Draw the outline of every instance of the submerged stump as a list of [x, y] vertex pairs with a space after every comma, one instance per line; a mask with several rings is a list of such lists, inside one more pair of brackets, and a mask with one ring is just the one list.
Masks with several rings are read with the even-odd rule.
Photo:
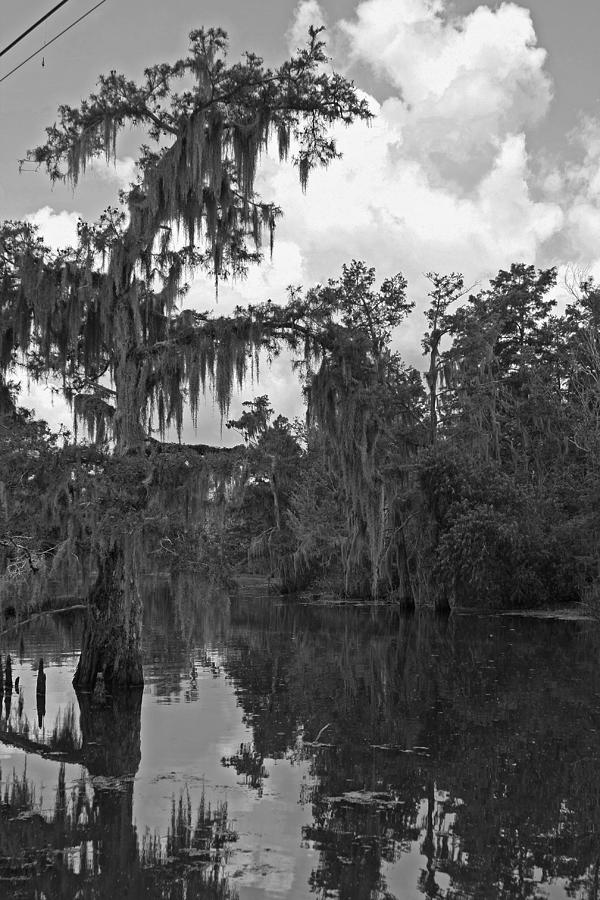
[[77, 691], [94, 691], [99, 674], [103, 677], [105, 688], [111, 692], [143, 685], [143, 675], [141, 649], [142, 605], [133, 562], [133, 548], [123, 539], [113, 544], [101, 561], [96, 581], [91, 592], [80, 658], [72, 684]]

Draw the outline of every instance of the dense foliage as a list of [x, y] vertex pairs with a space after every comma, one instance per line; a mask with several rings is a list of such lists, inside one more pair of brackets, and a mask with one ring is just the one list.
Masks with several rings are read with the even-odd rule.
[[[54, 559], [77, 559], [84, 583], [93, 575], [89, 618], [76, 685], [93, 690], [99, 672], [111, 686], [131, 686], [142, 682], [140, 575], [163, 550], [183, 562], [196, 562], [215, 535], [205, 511], [230, 494], [240, 471], [234, 463], [226, 473], [203, 457], [196, 462], [165, 446], [159, 454], [152, 432], [164, 439], [169, 424], [181, 431], [183, 404], [188, 395], [195, 423], [200, 392], [210, 385], [223, 416], [227, 411], [234, 382], [241, 384], [260, 347], [279, 339], [298, 342], [295, 320], [246, 310], [229, 319], [179, 307], [186, 290], [186, 278], [200, 267], [218, 279], [242, 275], [249, 264], [259, 262], [264, 228], [273, 236], [279, 205], [256, 194], [255, 177], [261, 156], [275, 139], [281, 161], [292, 155], [303, 190], [313, 167], [326, 165], [339, 156], [329, 126], [372, 117], [365, 100], [359, 98], [352, 83], [325, 68], [327, 60], [318, 29], [310, 28], [307, 45], [277, 69], [268, 69], [255, 54], [247, 54], [242, 62], [228, 65], [226, 34], [218, 29], [192, 31], [188, 57], [146, 69], [140, 85], [113, 72], [99, 80], [99, 89], [77, 108], [60, 107], [58, 123], [48, 128], [46, 142], [27, 157], [45, 168], [52, 179], [68, 178], [74, 186], [90, 161], [99, 156], [115, 161], [120, 131], [142, 128], [148, 141], [140, 150], [134, 183], [121, 196], [122, 209], [108, 208], [96, 223], [79, 223], [76, 246], [52, 252], [29, 224], [8, 221], [0, 229], [0, 372], [4, 378], [18, 360], [35, 379], [58, 375], [64, 396], [73, 404], [75, 427], [83, 425], [103, 455], [96, 466], [66, 470], [66, 481], [49, 490], [51, 508], [64, 496], [61, 543]], [[14, 407], [5, 378], [0, 386], [0, 400], [7, 409]]]
[[[274, 139], [281, 161], [292, 151], [303, 189], [311, 168], [328, 164], [338, 155], [328, 126], [371, 117], [351, 83], [323, 68], [326, 58], [318, 30], [310, 29], [308, 46], [274, 71], [251, 53], [241, 63], [227, 65], [225, 35], [218, 30], [192, 32], [189, 57], [147, 69], [139, 86], [112, 71], [80, 108], [62, 107], [44, 145], [28, 154], [54, 178], [77, 180], [94, 157], [116, 158], [116, 138], [126, 128], [142, 128], [151, 144], [140, 150], [135, 184], [93, 224], [79, 222], [77, 246], [52, 252], [29, 223], [7, 222], [0, 229], [0, 412], [2, 416], [2, 562], [6, 570], [72, 574], [84, 593], [93, 582], [89, 684], [119, 663], [104, 659], [118, 632], [138, 643], [141, 603], [135, 584], [141, 572], [166, 566], [239, 571], [249, 565], [271, 575], [283, 590], [333, 591], [347, 596], [388, 597], [411, 607], [463, 604], [528, 605], [590, 597], [598, 590], [600, 482], [600, 291], [587, 280], [561, 316], [554, 313], [555, 271], [515, 263], [475, 294], [466, 289], [461, 275], [433, 273], [423, 337], [424, 372], [403, 363], [392, 342], [413, 308], [401, 273], [376, 286], [375, 270], [356, 260], [344, 266], [340, 277], [306, 290], [291, 288], [286, 304], [257, 303], [224, 318], [182, 307], [189, 278], [200, 268], [220, 279], [239, 275], [260, 259], [263, 229], [273, 237], [280, 206], [257, 195], [254, 184], [261, 155]], [[303, 425], [276, 417], [265, 395], [248, 402], [240, 419], [227, 424], [241, 432], [245, 444], [231, 454], [164, 443], [169, 425], [180, 433], [186, 401], [196, 424], [200, 392], [210, 389], [224, 418], [235, 382], [241, 387], [263, 350], [277, 354], [283, 345], [292, 351], [305, 386], [307, 414]], [[56, 377], [74, 412], [74, 438], [62, 443], [16, 409], [10, 379], [18, 363], [31, 378]]]
[[[432, 287], [423, 346], [428, 364], [423, 378], [391, 351], [391, 329], [409, 312], [403, 280], [398, 276], [392, 303], [389, 282], [374, 292], [374, 272], [356, 261], [344, 268], [341, 279], [307, 293], [306, 304], [329, 315], [328, 340], [321, 340], [319, 366], [307, 375], [308, 424], [293, 484], [287, 483], [286, 516], [266, 518], [263, 527], [286, 533], [278, 541], [292, 550], [277, 561], [283, 582], [291, 587], [321, 582], [321, 588], [358, 596], [391, 596], [410, 606], [484, 605], [525, 606], [594, 598], [598, 588], [600, 483], [599, 447], [600, 380], [599, 291], [587, 280], [562, 314], [556, 316], [550, 295], [556, 272], [516, 263], [493, 279], [487, 289], [465, 296], [460, 275], [430, 275]], [[369, 321], [359, 318], [365, 309], [373, 312]]]

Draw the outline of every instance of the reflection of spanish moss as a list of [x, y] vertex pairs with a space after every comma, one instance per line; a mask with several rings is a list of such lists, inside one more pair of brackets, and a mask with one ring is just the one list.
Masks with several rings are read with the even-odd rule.
[[64, 713], [58, 712], [54, 726], [49, 738], [49, 748], [52, 750], [67, 753], [75, 753], [81, 748], [81, 742], [74, 705], [71, 702]]
[[[227, 597], [219, 587], [207, 580], [200, 579], [197, 574], [183, 570], [170, 584], [164, 579], [148, 579], [144, 597], [144, 644], [146, 659], [168, 664], [159, 667], [153, 679], [153, 691], [157, 696], [168, 698], [183, 694], [187, 700], [188, 677], [194, 682], [193, 670], [192, 649], [203, 645], [214, 646], [222, 641], [229, 622], [229, 603]], [[211, 659], [201, 657], [197, 662], [203, 667], [211, 668], [214, 676], [219, 674]]]
[[[44, 897], [76, 897], [80, 900], [93, 900], [100, 897], [126, 897], [151, 900], [236, 900], [223, 873], [228, 845], [237, 838], [228, 821], [226, 804], [212, 809], [203, 796], [194, 818], [187, 790], [174, 800], [165, 842], [158, 836], [146, 835], [139, 843], [133, 822], [123, 823], [123, 805], [118, 801], [124, 786], [116, 782], [93, 787], [84, 777], [69, 790], [66, 783], [65, 766], [60, 765], [53, 809], [50, 813], [43, 809], [25, 769], [20, 777], [15, 774], [5, 783], [0, 810], [0, 881], [4, 896], [22, 900]], [[130, 840], [123, 846], [124, 828], [129, 832]], [[119, 846], [111, 837], [119, 835]]]
[[172, 800], [171, 823], [167, 834], [166, 849], [166, 858], [186, 857], [193, 853], [194, 858], [213, 863], [224, 861], [228, 844], [237, 840], [237, 834], [231, 828], [228, 822], [227, 803], [218, 804], [214, 810], [211, 809], [211, 803], [207, 803], [203, 791], [194, 824], [189, 792], [185, 790], [180, 793], [178, 801]]
[[302, 834], [321, 855], [309, 882], [317, 895], [352, 899], [385, 896], [385, 864], [411, 853], [421, 870], [411, 888], [426, 896], [462, 898], [545, 896], [545, 888], [557, 878], [569, 896], [599, 900], [600, 887], [600, 780], [597, 769], [600, 679], [597, 655], [598, 634], [577, 623], [520, 622], [517, 629], [510, 620], [384, 616], [376, 621], [360, 610], [253, 602], [231, 602], [232, 632], [220, 655], [223, 670], [233, 686], [247, 726], [252, 729], [252, 755], [236, 754], [231, 763], [253, 764], [265, 758], [300, 757], [307, 762], [310, 779], [299, 798], [311, 809], [313, 820]]
[[26, 764], [21, 777], [13, 771], [11, 778], [4, 782], [2, 802], [0, 806], [0, 881], [7, 892], [2, 895], [17, 898], [27, 898], [35, 896], [32, 888], [20, 886], [24, 876], [30, 877], [44, 870], [56, 856], [53, 851], [63, 850], [84, 838], [86, 790], [85, 782], [81, 782], [67, 794], [64, 765], [60, 766], [53, 810], [49, 817], [42, 806], [42, 797], [37, 798], [35, 790], [27, 775]]
[[4, 787], [2, 798], [2, 810], [3, 814], [16, 815], [35, 806], [35, 787], [27, 780], [27, 768], [25, 763], [23, 774], [20, 779], [14, 770], [11, 778], [4, 781], [0, 767], [0, 782]]
[[367, 898], [380, 896], [378, 889], [381, 885], [381, 863], [394, 863], [409, 843], [419, 838], [419, 825], [415, 805], [399, 799], [391, 792], [350, 792], [338, 797], [321, 798], [313, 805], [314, 822], [302, 829], [303, 838], [314, 843], [321, 851], [320, 865], [312, 872], [309, 881], [312, 890], [319, 897], [329, 897], [334, 893], [343, 898]]
[[[317, 897], [362, 900], [385, 897], [388, 868], [410, 854], [411, 893], [446, 898], [543, 898], [558, 878], [560, 891], [580, 900], [600, 897], [600, 780], [598, 769], [600, 670], [597, 657], [598, 632], [576, 623], [520, 622], [504, 619], [372, 617], [356, 609], [303, 607], [289, 604], [230, 602], [228, 637], [199, 603], [192, 633], [179, 630], [180, 620], [166, 592], [146, 609], [150, 656], [178, 671], [182, 693], [196, 665], [200, 693], [209, 678], [226, 676], [234, 691], [252, 738], [224, 760], [257, 792], [265, 776], [264, 759], [291, 758], [307, 772], [300, 799], [311, 822], [302, 833], [316, 852], [310, 886]], [[170, 819], [158, 835], [138, 836], [132, 821], [133, 778], [140, 760], [139, 699], [80, 696], [81, 740], [79, 752], [66, 761], [85, 764], [91, 777], [81, 786], [58, 785], [56, 806], [52, 790], [47, 794], [52, 817], [45, 820], [21, 775], [8, 789], [9, 825], [0, 835], [19, 860], [20, 847], [29, 848], [29, 863], [38, 872], [36, 886], [49, 897], [102, 897], [161, 898], [232, 897], [221, 872], [232, 834], [225, 810], [193, 811], [187, 793], [175, 798]], [[188, 633], [210, 648], [205, 654], [195, 646], [191, 663], [186, 644]], [[39, 862], [60, 846], [64, 861]], [[18, 744], [12, 731], [13, 744], [40, 753], [32, 744]]]
[[[72, 704], [59, 714], [51, 731], [45, 735], [30, 729], [28, 721], [7, 722], [0, 739], [33, 754], [84, 766], [89, 774], [71, 787], [67, 783], [64, 762], [60, 766], [51, 812], [38, 803], [26, 773], [4, 785], [4, 803], [0, 811], [0, 878], [11, 897], [27, 900], [42, 897], [75, 897], [84, 900], [101, 897], [127, 897], [151, 900], [213, 900], [229, 900], [234, 897], [222, 872], [229, 844], [236, 836], [227, 820], [227, 806], [210, 807], [203, 797], [195, 817], [187, 792], [174, 801], [171, 819], [164, 838], [146, 835], [140, 843], [133, 820], [133, 786], [141, 755], [141, 689], [111, 695], [106, 693], [78, 694], [79, 715]], [[37, 713], [45, 709], [45, 680], [41, 660], [38, 669]]]
[[229, 757], [223, 757], [221, 762], [224, 767], [233, 767], [238, 775], [243, 775], [245, 784], [258, 791], [258, 795], [262, 797], [263, 787], [263, 781], [269, 776], [264, 766], [264, 758], [251, 743], [240, 743], [239, 752]]

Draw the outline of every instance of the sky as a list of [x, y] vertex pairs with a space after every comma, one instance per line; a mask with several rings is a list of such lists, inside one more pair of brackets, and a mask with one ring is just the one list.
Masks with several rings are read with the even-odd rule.
[[[257, 182], [263, 197], [281, 204], [285, 215], [277, 231], [274, 256], [231, 289], [221, 290], [218, 313], [226, 313], [236, 302], [283, 301], [288, 284], [310, 286], [339, 274], [342, 264], [356, 258], [375, 266], [381, 279], [402, 270], [418, 308], [394, 340], [409, 362], [419, 365], [427, 271], [462, 271], [468, 284], [482, 284], [515, 261], [559, 268], [558, 298], [566, 296], [563, 279], [573, 270], [600, 275], [600, 119], [597, 38], [600, 28], [600, 4], [592, 0], [532, 0], [528, 3], [479, 3], [469, 0], [212, 0], [109, 0], [44, 52], [44, 67], [39, 56], [0, 84], [0, 216], [33, 219], [56, 246], [72, 241], [77, 217], [94, 218], [132, 178], [136, 144], [130, 137], [121, 143], [117, 166], [97, 165], [74, 192], [68, 185], [51, 186], [45, 174], [28, 165], [20, 175], [17, 160], [42, 140], [61, 103], [76, 104], [93, 89], [98, 74], [114, 68], [136, 78], [146, 65], [184, 55], [189, 29], [219, 24], [230, 33], [230, 60], [249, 48], [275, 65], [302, 42], [309, 24], [324, 24], [333, 67], [353, 79], [368, 98], [375, 116], [372, 124], [335, 129], [342, 159], [312, 176], [303, 196], [294, 169], [266, 155]], [[231, 410], [235, 416], [242, 400], [267, 392], [278, 412], [299, 413], [299, 386], [284, 357], [262, 376], [260, 385], [248, 385]], [[0, 59], [0, 77], [93, 5], [94, 0], [71, 0], [57, 14]], [[52, 0], [1, 0], [0, 41], [3, 47], [53, 5]], [[49, 391], [37, 387], [21, 401], [54, 424], [69, 418], [61, 402], [51, 408]], [[197, 440], [220, 443], [219, 422], [208, 398]], [[186, 303], [204, 309], [214, 306], [214, 291], [207, 279], [196, 280]], [[224, 432], [224, 442], [238, 439]], [[188, 427], [184, 438], [194, 440]]]

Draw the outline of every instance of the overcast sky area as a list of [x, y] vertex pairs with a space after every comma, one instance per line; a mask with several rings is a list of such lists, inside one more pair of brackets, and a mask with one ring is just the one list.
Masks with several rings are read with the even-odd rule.
[[[221, 290], [217, 312], [225, 313], [236, 303], [284, 300], [287, 285], [312, 285], [338, 275], [343, 263], [356, 258], [376, 267], [380, 279], [402, 270], [418, 307], [396, 341], [408, 361], [419, 365], [427, 271], [461, 271], [468, 283], [482, 283], [513, 262], [559, 267], [560, 277], [573, 266], [600, 277], [600, 117], [597, 45], [600, 32], [600, 4], [595, 0], [532, 0], [528, 3], [478, 3], [471, 0], [244, 0], [109, 0], [62, 38], [37, 57], [0, 84], [0, 214], [3, 219], [33, 219], [56, 247], [73, 242], [77, 218], [94, 219], [132, 179], [136, 142], [124, 137], [116, 166], [96, 165], [74, 191], [63, 183], [52, 187], [45, 174], [29, 165], [19, 174], [18, 159], [44, 139], [44, 127], [53, 123], [60, 103], [76, 105], [93, 90], [98, 74], [114, 68], [138, 79], [145, 66], [184, 55], [191, 28], [218, 25], [229, 31], [231, 61], [248, 48], [275, 65], [302, 43], [309, 24], [325, 24], [332, 66], [349, 77], [370, 97], [374, 123], [335, 130], [343, 158], [312, 177], [303, 196], [294, 168], [265, 156], [258, 180], [259, 193], [282, 206], [285, 216], [278, 227], [273, 260], [252, 271], [246, 281]], [[297, 380], [285, 360], [278, 360], [257, 385], [248, 385], [237, 402], [268, 392], [278, 413], [299, 414]], [[0, 77], [93, 5], [95, 0], [73, 0], [0, 60]], [[54, 5], [53, 0], [1, 0], [0, 40], [3, 47]], [[21, 401], [53, 424], [70, 419], [61, 401], [51, 407], [48, 390], [37, 387]], [[196, 440], [219, 444], [219, 423], [208, 398]], [[185, 303], [205, 310], [215, 305], [211, 282], [199, 277]], [[224, 443], [238, 439], [225, 432]]]

